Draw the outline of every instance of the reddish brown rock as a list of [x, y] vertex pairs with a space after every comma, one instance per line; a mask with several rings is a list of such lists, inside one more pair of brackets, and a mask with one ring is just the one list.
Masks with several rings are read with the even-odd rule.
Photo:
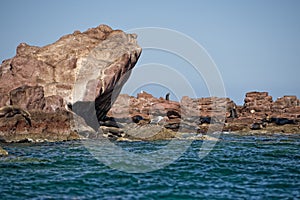
[[137, 95], [137, 99], [154, 99], [154, 97], [150, 94], [149, 94], [146, 92], [142, 92], [138, 94]]
[[[130, 71], [134, 66], [140, 55], [141, 49], [137, 44], [136, 35], [132, 34], [127, 34], [119, 30], [113, 30], [104, 24], [95, 28], [90, 29], [82, 33], [78, 31], [62, 37], [54, 43], [43, 47], [31, 46], [25, 43], [21, 43], [17, 48], [16, 56], [10, 59], [3, 61], [0, 67], [0, 107], [8, 105], [13, 105], [18, 106], [27, 110], [31, 113], [33, 118], [37, 116], [47, 116], [55, 120], [52, 114], [62, 111], [66, 111], [68, 105], [70, 109], [74, 104], [79, 103], [82, 105], [94, 105], [89, 107], [90, 110], [84, 108], [83, 111], [90, 112], [91, 109], [98, 115], [92, 120], [103, 119], [118, 95], [123, 85], [130, 75]], [[17, 120], [18, 116], [16, 116], [7, 125], [3, 122], [7, 120], [6, 118], [0, 118], [0, 126], [1, 134], [7, 136], [8, 126], [11, 129], [16, 130], [13, 135], [17, 138], [18, 134], [33, 133], [37, 133], [43, 125], [42, 120], [36, 120], [35, 126], [29, 129], [24, 124], [20, 123], [13, 125]], [[56, 131], [59, 134], [69, 129], [69, 132], [72, 132], [68, 123], [62, 123], [59, 127], [62, 131], [52, 128], [43, 129], [41, 133], [45, 134]], [[57, 123], [64, 119], [57, 117]], [[47, 114], [52, 112], [51, 116]], [[90, 121], [87, 117], [86, 121]]]
[[[114, 118], [121, 123], [123, 127], [136, 131], [145, 130], [143, 137], [146, 137], [149, 131], [146, 131], [147, 127], [153, 127], [148, 125], [150, 124], [169, 129], [176, 132], [199, 133], [204, 133], [218, 131], [224, 131], [246, 133], [259, 132], [263, 133], [267, 132], [274, 133], [277, 131], [282, 132], [293, 133], [300, 132], [299, 126], [300, 114], [299, 100], [293, 96], [287, 96], [280, 98], [274, 103], [271, 96], [266, 92], [251, 92], [246, 94], [245, 103], [242, 107], [237, 105], [230, 99], [226, 98], [209, 97], [196, 99], [187, 97], [183, 97], [180, 102], [168, 101], [161, 98], [156, 98], [149, 94], [144, 92], [137, 95], [137, 98], [127, 95], [120, 95], [116, 102], [108, 114], [109, 117]], [[277, 114], [275, 109], [276, 105], [282, 105], [281, 109], [284, 109], [286, 114]], [[151, 121], [159, 119], [161, 116], [161, 122], [150, 123]], [[148, 135], [150, 139], [153, 135]], [[135, 126], [130, 125], [136, 123]], [[257, 126], [260, 128], [255, 130]], [[119, 129], [114, 129], [115, 132]], [[281, 118], [285, 116], [288, 118]]]
[[44, 110], [42, 109], [46, 106], [45, 105], [44, 91], [42, 86], [30, 86], [24, 85], [24, 86], [16, 88], [16, 89], [10, 91], [10, 105], [16, 105], [24, 109], [29, 110]]
[[273, 103], [272, 108], [273, 115], [275, 115], [278, 117], [283, 117], [296, 119], [299, 118], [300, 120], [300, 100], [295, 96], [285, 96], [280, 98], [279, 98]]
[[27, 124], [25, 119], [20, 115], [15, 115], [14, 117], [6, 118], [2, 118], [0, 122], [0, 140], [6, 142], [19, 142], [23, 141], [34, 142], [49, 141], [51, 142], [56, 141], [61, 141], [72, 140], [81, 138], [76, 131], [71, 129], [71, 119], [73, 118], [73, 114], [67, 111], [62, 111], [50, 113], [46, 113], [39, 111], [31, 111], [31, 126]]
[[262, 119], [272, 112], [272, 107], [273, 101], [271, 96], [269, 96], [267, 92], [248, 92], [246, 95], [244, 102], [245, 102], [242, 109], [242, 116], [247, 117], [249, 117], [257, 119], [257, 118]]
[[233, 101], [228, 98], [224, 98], [210, 97], [204, 98], [192, 99], [186, 96], [181, 99], [181, 104], [184, 115], [188, 117], [189, 116], [194, 116], [215, 117], [224, 118], [229, 114], [225, 113], [227, 112], [234, 107], [236, 107], [236, 105]]
[[269, 96], [267, 92], [251, 92], [246, 94], [244, 106], [242, 107], [241, 112], [242, 116], [246, 117], [250, 117], [254, 120], [259, 119], [263, 119], [267, 117], [272, 118], [270, 117], [281, 118], [295, 119], [299, 118], [299, 105], [300, 107], [299, 100], [296, 96], [286, 96], [279, 98], [274, 102], [273, 101], [271, 96]]
[[65, 105], [62, 97], [57, 95], [53, 95], [51, 96], [45, 97], [45, 106], [43, 107], [43, 111], [48, 112], [56, 112], [61, 110], [65, 110]]
[[[273, 133], [277, 131], [280, 132], [295, 133], [300, 132], [299, 126], [300, 118], [300, 112], [299, 101], [296, 96], [286, 96], [278, 98], [274, 103], [271, 96], [269, 96], [267, 92], [248, 92], [245, 98], [245, 102], [243, 106], [238, 108], [240, 114], [239, 118], [233, 120], [227, 119], [227, 123], [224, 130], [228, 131], [251, 132], [254, 126], [259, 126], [259, 129], [253, 131], [260, 132], [268, 132]], [[284, 128], [277, 127], [282, 125]]]
[[207, 132], [209, 123], [222, 123], [226, 115], [226, 110], [234, 107], [235, 103], [228, 98], [218, 98], [214, 97], [194, 99], [187, 97], [182, 98], [181, 102], [166, 100], [163, 98], [156, 98], [149, 94], [144, 92], [137, 95], [137, 98], [126, 95], [120, 95], [108, 114], [108, 116], [115, 119], [120, 122], [133, 123], [137, 123], [135, 119], [135, 121], [127, 121], [123, 119], [131, 118], [138, 119], [137, 116], [141, 117], [144, 119], [140, 125], [144, 126], [147, 124], [156, 124], [175, 131], [194, 132]]
[[139, 115], [146, 119], [150, 119], [150, 116], [169, 116], [172, 118], [180, 117], [181, 110], [180, 109], [180, 105], [178, 102], [166, 100], [154, 97], [150, 94], [145, 92], [138, 94], [137, 98], [122, 94], [118, 97], [115, 103], [111, 109], [108, 114], [109, 117], [120, 118], [131, 117]]

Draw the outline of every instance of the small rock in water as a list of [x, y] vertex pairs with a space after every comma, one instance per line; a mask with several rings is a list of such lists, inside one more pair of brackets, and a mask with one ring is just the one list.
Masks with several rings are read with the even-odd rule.
[[8, 156], [8, 152], [7, 151], [0, 147], [0, 157], [4, 156]]

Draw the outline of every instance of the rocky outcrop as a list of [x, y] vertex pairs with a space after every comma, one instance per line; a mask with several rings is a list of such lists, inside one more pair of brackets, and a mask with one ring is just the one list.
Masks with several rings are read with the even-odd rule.
[[39, 111], [35, 111], [31, 110], [31, 126], [27, 124], [25, 119], [19, 115], [12, 117], [5, 118], [5, 117], [1, 119], [0, 136], [1, 141], [6, 142], [43, 142], [47, 141], [50, 142], [72, 140], [79, 139], [81, 138], [77, 131], [72, 129], [72, 124], [73, 114], [70, 112], [65, 110], [54, 112], [47, 113]]
[[[210, 131], [221, 131], [220, 127], [224, 122], [227, 111], [236, 106], [234, 102], [228, 98], [220, 98], [212, 97], [208, 98], [192, 99], [184, 96], [180, 102], [173, 101], [162, 98], [156, 98], [144, 91], [143, 93], [138, 94], [136, 98], [128, 95], [120, 95], [107, 116], [107, 119], [103, 120], [100, 127], [106, 137], [117, 138], [123, 137], [132, 139], [151, 140], [166, 138], [180, 138], [183, 133], [197, 133], [201, 134]], [[207, 126], [212, 123], [214, 125]]]
[[184, 112], [186, 116], [201, 116], [205, 117], [224, 118], [224, 114], [229, 115], [230, 115], [230, 110], [235, 107], [236, 107], [236, 105], [231, 99], [227, 98], [210, 97], [204, 98], [199, 98], [193, 99], [186, 96], [184, 96], [181, 100], [180, 104], [181, 104], [183, 111]]
[[128, 117], [131, 118], [138, 115], [144, 118], [144, 120], [151, 120], [155, 116], [168, 116], [173, 115], [173, 117], [180, 116], [181, 111], [179, 102], [167, 100], [163, 98], [156, 98], [149, 94], [144, 92], [137, 95], [137, 98], [127, 95], [121, 94], [108, 114], [109, 117], [120, 118], [124, 118]]
[[248, 93], [247, 93], [245, 98], [244, 101], [245, 102], [243, 107], [242, 114], [246, 116], [252, 114], [250, 115], [255, 114], [256, 117], [262, 117], [263, 119], [265, 113], [270, 113], [272, 107], [273, 101], [271, 96], [269, 96], [267, 92], [250, 92]]
[[32, 126], [28, 126], [20, 116], [16, 116], [9, 118], [4, 116], [0, 118], [0, 139], [6, 141], [17, 141], [24, 140], [29, 138], [35, 140], [49, 140], [54, 141], [61, 140], [76, 139], [80, 138], [78, 129], [74, 128], [73, 118], [80, 120], [74, 112], [84, 117], [88, 116], [85, 122], [97, 130], [98, 123], [98, 119], [103, 119], [118, 95], [123, 85], [130, 75], [130, 71], [134, 66], [140, 56], [141, 50], [136, 41], [136, 35], [132, 34], [127, 34], [119, 30], [113, 30], [104, 24], [98, 27], [90, 29], [84, 32], [76, 31], [72, 34], [64, 36], [54, 43], [43, 47], [32, 46], [22, 43], [18, 46], [16, 56], [8, 60], [4, 60], [0, 67], [0, 107], [9, 105], [18, 106], [26, 110], [31, 114], [32, 122]]
[[[197, 134], [191, 138], [203, 139], [202, 135], [216, 131], [224, 131], [248, 133], [254, 132], [259, 133], [276, 133], [280, 132], [293, 133], [300, 133], [300, 119], [299, 100], [294, 96], [285, 96], [274, 102], [267, 92], [250, 92], [246, 94], [244, 106], [238, 106], [230, 98], [219, 98], [215, 97], [199, 98], [195, 99], [184, 96], [180, 102], [167, 100], [161, 97], [157, 99], [150, 94], [143, 92], [134, 97], [127, 95], [120, 95], [105, 119], [101, 123], [100, 129], [105, 137], [116, 139], [149, 140], [179, 138], [185, 138], [186, 134]], [[278, 112], [279, 108], [287, 112]]]
[[286, 96], [279, 98], [274, 102], [271, 96], [269, 96], [267, 92], [250, 92], [246, 94], [243, 106], [238, 107], [239, 118], [233, 119], [228, 119], [226, 124], [224, 130], [229, 131], [252, 132], [250, 131], [259, 132], [266, 132], [273, 133], [277, 132], [294, 133], [300, 133], [300, 128], [299, 124], [300, 120], [300, 108], [299, 99], [295, 96]]
[[249, 92], [248, 94], [247, 92], [244, 102], [245, 102], [240, 112], [241, 112], [242, 116], [248, 117], [252, 117], [258, 119], [262, 119], [266, 117], [266, 116], [273, 117], [286, 117], [290, 119], [296, 119], [300, 117], [299, 115], [300, 107], [300, 100], [295, 96], [287, 96], [281, 97], [274, 101], [273, 100], [271, 96], [269, 96], [267, 92]]
[[299, 119], [300, 117], [300, 100], [295, 96], [285, 96], [280, 98], [279, 98], [273, 103], [272, 107], [272, 111], [275, 115], [292, 119]]

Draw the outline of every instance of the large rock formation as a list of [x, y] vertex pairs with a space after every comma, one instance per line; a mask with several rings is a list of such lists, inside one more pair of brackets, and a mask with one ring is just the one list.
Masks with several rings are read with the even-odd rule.
[[[149, 140], [167, 138], [181, 137], [183, 133], [204, 133], [222, 130], [224, 120], [229, 110], [235, 106], [234, 102], [228, 98], [221, 98], [213, 97], [194, 99], [184, 96], [180, 102], [168, 100], [164, 98], [156, 98], [149, 94], [144, 92], [138, 94], [136, 98], [125, 94], [120, 95], [108, 114], [108, 118], [101, 123], [101, 128], [104, 134], [109, 137], [123, 137], [133, 139]], [[211, 126], [207, 126], [210, 124], [215, 124]]]
[[[192, 98], [185, 96], [179, 102], [167, 100], [161, 97], [157, 99], [150, 94], [144, 92], [139, 94], [135, 97], [124, 94], [120, 95], [108, 114], [106, 119], [102, 121], [100, 127], [104, 136], [116, 139], [133, 139], [146, 140], [165, 139], [177, 137], [182, 138], [186, 138], [186, 133], [193, 134], [192, 139], [203, 139], [202, 134], [217, 131], [229, 131], [243, 133], [277, 133], [281, 132], [292, 133], [300, 133], [300, 110], [299, 99], [295, 96], [286, 96], [279, 98], [274, 102], [267, 92], [250, 92], [246, 94], [244, 105], [240, 106], [236, 105], [231, 99], [227, 98], [208, 97], [204, 98]], [[202, 137], [194, 137], [199, 135]]]
[[76, 31], [72, 34], [64, 36], [54, 43], [43, 47], [32, 46], [22, 43], [18, 46], [16, 56], [8, 60], [4, 60], [0, 67], [0, 107], [9, 105], [18, 106], [26, 110], [31, 114], [32, 122], [32, 127], [25, 123], [21, 116], [15, 115], [11, 118], [4, 116], [0, 118], [0, 140], [9, 141], [18, 141], [34, 137], [35, 140], [39, 139], [50, 140], [63, 140], [79, 138], [78, 130], [75, 130], [72, 120], [74, 116], [68, 111], [71, 109], [84, 117], [88, 116], [86, 123], [97, 128], [98, 120], [103, 119], [129, 76], [132, 69], [140, 56], [141, 50], [136, 41], [136, 35], [132, 34], [127, 34], [119, 30], [113, 30], [109, 27], [105, 25], [100, 25], [99, 27], [93, 28], [84, 32]]

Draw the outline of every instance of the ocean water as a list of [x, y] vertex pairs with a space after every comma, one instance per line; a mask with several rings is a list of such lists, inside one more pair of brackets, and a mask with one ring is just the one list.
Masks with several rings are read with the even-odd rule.
[[[99, 162], [85, 147], [80, 141], [70, 142], [31, 144], [2, 144], [3, 148], [9, 151], [11, 156], [4, 158], [0, 158], [0, 199], [300, 199], [300, 135], [241, 136], [228, 134], [224, 134], [207, 156], [201, 159], [197, 156], [203, 141], [194, 141], [185, 153], [173, 163], [161, 169], [146, 173], [128, 173], [113, 169]], [[155, 142], [115, 142], [119, 147], [128, 152], [140, 152], [147, 153], [162, 148], [167, 145], [169, 141], [157, 141]], [[107, 158], [111, 157], [108, 153]]]

